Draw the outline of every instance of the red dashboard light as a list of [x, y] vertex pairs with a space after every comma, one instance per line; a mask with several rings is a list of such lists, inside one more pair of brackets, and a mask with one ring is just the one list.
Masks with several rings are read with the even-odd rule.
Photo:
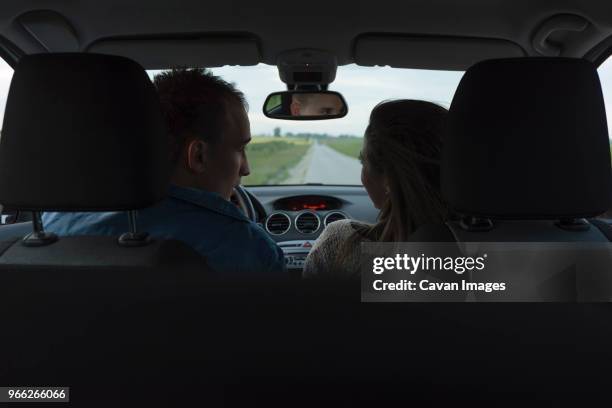
[[275, 209], [289, 211], [301, 211], [305, 210], [316, 211], [324, 211], [336, 209], [341, 205], [332, 198], [320, 196], [300, 196], [296, 197], [290, 197], [277, 201], [274, 205]]
[[326, 205], [325, 203], [313, 204], [308, 204], [304, 203], [303, 205], [303, 209], [307, 209], [316, 211], [317, 210], [322, 210], [326, 209]]

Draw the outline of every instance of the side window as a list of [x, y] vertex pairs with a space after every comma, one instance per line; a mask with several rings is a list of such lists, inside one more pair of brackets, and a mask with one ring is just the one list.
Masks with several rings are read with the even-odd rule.
[[4, 117], [4, 113], [10, 84], [13, 74], [13, 69], [10, 65], [0, 58], [0, 136]]
[[[612, 57], [609, 57], [598, 69], [599, 74], [602, 87], [607, 117], [609, 138], [612, 133]], [[612, 221], [612, 208], [605, 214], [601, 217]], [[612, 140], [611, 138], [610, 147], [612, 153]]]
[[[2, 132], [2, 127], [7, 98], [10, 84], [13, 74], [13, 70], [10, 65], [0, 58], [0, 139]], [[2, 211], [2, 208], [0, 204], [0, 224], [4, 224], [8, 222], [14, 221], [14, 216], [17, 215], [13, 212], [8, 211]]]
[[609, 57], [604, 63], [599, 66], [598, 71], [602, 87], [603, 93], [606, 109], [608, 121], [608, 125], [609, 135], [612, 130], [612, 57]]

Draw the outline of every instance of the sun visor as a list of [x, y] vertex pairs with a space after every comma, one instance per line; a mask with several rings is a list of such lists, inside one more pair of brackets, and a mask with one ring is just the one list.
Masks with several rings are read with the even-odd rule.
[[180, 38], [125, 38], [107, 39], [96, 41], [87, 48], [86, 52], [124, 56], [138, 62], [146, 69], [163, 69], [175, 66], [202, 67], [215, 67], [227, 65], [257, 65], [261, 59], [259, 43], [254, 37], [223, 37], [215, 36], [190, 39]]
[[79, 51], [79, 39], [76, 31], [71, 23], [62, 15], [54, 11], [48, 10], [35, 10], [24, 13], [15, 20], [23, 28], [24, 32], [28, 34], [27, 39], [31, 45], [36, 47], [36, 52], [75, 52]]
[[527, 54], [519, 45], [510, 41], [494, 39], [434, 36], [382, 35], [367, 35], [357, 37], [354, 47], [354, 59], [357, 64], [366, 66], [385, 65], [402, 68], [453, 70], [462, 71], [482, 60], [511, 57], [523, 57]]

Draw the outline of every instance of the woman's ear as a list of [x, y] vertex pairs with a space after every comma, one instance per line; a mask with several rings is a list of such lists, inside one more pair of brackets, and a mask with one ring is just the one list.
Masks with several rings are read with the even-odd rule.
[[186, 150], [186, 162], [188, 170], [194, 173], [199, 174], [205, 172], [206, 166], [207, 151], [208, 147], [206, 143], [200, 139], [194, 138], [187, 143]]
[[389, 179], [388, 179], [387, 175], [383, 175], [383, 181], [384, 191], [386, 196], [389, 196], [391, 192]]

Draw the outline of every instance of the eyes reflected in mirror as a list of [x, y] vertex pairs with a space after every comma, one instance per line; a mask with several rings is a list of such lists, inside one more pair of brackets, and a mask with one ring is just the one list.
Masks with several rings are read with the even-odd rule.
[[270, 94], [264, 104], [264, 114], [268, 117], [276, 119], [301, 120], [316, 120], [340, 118], [346, 116], [348, 109], [345, 101], [341, 94], [337, 92], [327, 91], [285, 91]]

